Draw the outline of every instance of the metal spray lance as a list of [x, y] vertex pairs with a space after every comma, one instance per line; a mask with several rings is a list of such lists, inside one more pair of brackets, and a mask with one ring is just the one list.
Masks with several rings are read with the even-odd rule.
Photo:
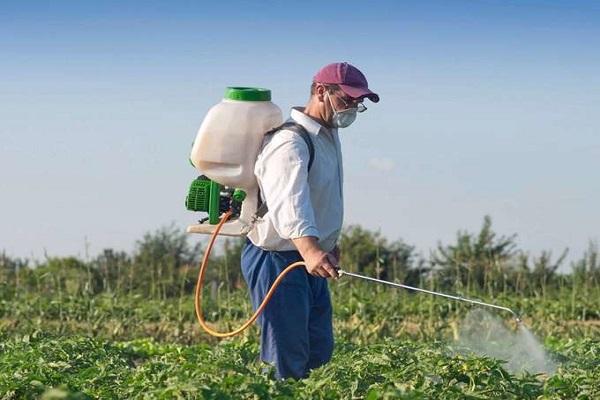
[[341, 276], [345, 275], [369, 281], [387, 285], [406, 289], [443, 297], [459, 301], [462, 301], [481, 306], [484, 306], [506, 311], [511, 312], [517, 323], [521, 323], [521, 319], [516, 312], [509, 308], [463, 297], [433, 291], [406, 285], [383, 280], [345, 271], [339, 268], [337, 271], [341, 278]]

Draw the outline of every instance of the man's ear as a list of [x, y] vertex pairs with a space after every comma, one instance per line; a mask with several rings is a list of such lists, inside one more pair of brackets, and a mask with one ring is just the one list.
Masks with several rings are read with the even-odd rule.
[[325, 94], [327, 91], [327, 89], [325, 85], [319, 83], [316, 85], [315, 92], [317, 98], [320, 102], [324, 102], [325, 100]]

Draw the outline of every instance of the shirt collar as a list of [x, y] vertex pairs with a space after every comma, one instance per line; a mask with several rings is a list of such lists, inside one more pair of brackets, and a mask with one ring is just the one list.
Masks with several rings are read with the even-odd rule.
[[315, 120], [310, 117], [304, 113], [304, 107], [293, 107], [291, 111], [290, 117], [296, 122], [304, 127], [309, 133], [314, 135], [318, 135], [321, 131], [326, 132], [331, 131], [323, 126]]

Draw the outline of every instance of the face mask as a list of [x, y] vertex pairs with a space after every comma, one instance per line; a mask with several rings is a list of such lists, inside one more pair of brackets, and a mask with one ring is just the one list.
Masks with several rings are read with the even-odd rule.
[[349, 126], [355, 121], [357, 114], [358, 108], [349, 108], [341, 111], [337, 111], [334, 106], [330, 96], [327, 91], [327, 95], [334, 114], [332, 118], [332, 125], [337, 128], [344, 128]]

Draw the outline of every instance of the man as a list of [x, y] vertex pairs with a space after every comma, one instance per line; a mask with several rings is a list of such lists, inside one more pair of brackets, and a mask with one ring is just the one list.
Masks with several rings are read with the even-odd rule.
[[[337, 242], [341, 231], [343, 215], [342, 160], [338, 129], [350, 126], [358, 113], [367, 110], [362, 101], [366, 98], [378, 103], [378, 95], [369, 90], [366, 78], [358, 69], [347, 63], [333, 63], [322, 68], [314, 77], [311, 89], [311, 96], [305, 108], [293, 107], [289, 121], [300, 125], [305, 132], [304, 137], [297, 130], [282, 129], [266, 137], [254, 170], [268, 212], [250, 233], [241, 258], [242, 271], [250, 290], [253, 305], [256, 309], [278, 275], [291, 263], [302, 260], [306, 263], [306, 270], [298, 267], [285, 277], [259, 319], [261, 330], [261, 359], [275, 365], [277, 378], [305, 378], [309, 371], [330, 361], [333, 349], [332, 308], [326, 278], [338, 278], [336, 270], [339, 257]], [[310, 146], [308, 140], [313, 144], [312, 165]]]

